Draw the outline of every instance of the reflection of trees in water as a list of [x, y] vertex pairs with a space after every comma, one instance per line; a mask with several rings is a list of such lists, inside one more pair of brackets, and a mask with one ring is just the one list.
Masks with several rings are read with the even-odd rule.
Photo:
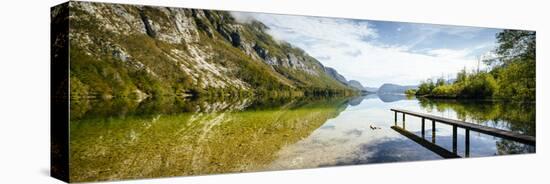
[[131, 99], [119, 98], [107, 100], [87, 100], [71, 101], [71, 119], [75, 120], [90, 117], [122, 116], [131, 115], [170, 114], [188, 112], [214, 112], [228, 110], [242, 110], [250, 104], [250, 99], [231, 99], [219, 100], [197, 99], [173, 98], [162, 98], [148, 99], [141, 101], [136, 101]]
[[[476, 123], [488, 126], [497, 127], [504, 127], [509, 130], [523, 134], [535, 136], [535, 103], [517, 103], [507, 102], [485, 101], [479, 101], [469, 100], [465, 101], [451, 100], [433, 100], [421, 99], [419, 102], [421, 106], [428, 111], [444, 112], [450, 110], [456, 113], [458, 119], [465, 121], [472, 120]], [[487, 123], [495, 123], [492, 125]]]
[[71, 120], [86, 119], [86, 118], [97, 117], [137, 116], [143, 116], [161, 114], [174, 114], [186, 112], [206, 112], [204, 113], [218, 112], [241, 111], [247, 109], [256, 109], [254, 110], [293, 107], [299, 107], [315, 101], [334, 99], [346, 99], [342, 97], [336, 98], [332, 97], [288, 98], [230, 98], [218, 99], [198, 98], [194, 99], [173, 97], [148, 99], [141, 101], [137, 101], [133, 99], [123, 98], [116, 98], [108, 100], [92, 99], [71, 100], [70, 109]]
[[[164, 114], [157, 111], [171, 112], [182, 107], [166, 102], [167, 107], [162, 107], [161, 102], [140, 104], [126, 107], [105, 105], [94, 107], [117, 107], [130, 109], [122, 116], [111, 116], [111, 111], [100, 116], [99, 111], [89, 110], [86, 115], [72, 122], [71, 131], [71, 178], [75, 181], [84, 181], [127, 178], [190, 175], [261, 170], [275, 159], [279, 150], [308, 136], [328, 119], [335, 117], [347, 107], [347, 99], [338, 99], [293, 99], [287, 100], [271, 99], [250, 101], [245, 100], [208, 102], [204, 101], [190, 101], [186, 102], [194, 111], [182, 113]], [[140, 112], [152, 113], [149, 115], [139, 115]], [[220, 110], [206, 112], [208, 110]]]
[[[444, 112], [450, 110], [454, 111], [459, 119], [465, 121], [472, 120], [476, 123], [487, 126], [498, 127], [504, 127], [508, 130], [528, 135], [535, 136], [536, 127], [535, 104], [533, 103], [517, 103], [507, 102], [485, 101], [479, 101], [435, 100], [422, 99], [419, 102], [421, 106], [428, 111]], [[535, 151], [535, 147], [504, 139], [501, 139], [496, 142], [497, 154], [508, 154], [531, 153]], [[489, 121], [493, 123], [493, 125], [489, 125]]]
[[534, 153], [535, 151], [535, 147], [513, 141], [501, 139], [502, 140], [497, 141], [496, 145], [497, 147], [497, 154], [501, 155], [510, 154], [517, 154]]
[[360, 104], [365, 98], [365, 96], [358, 96], [356, 97], [355, 97], [349, 100], [348, 104], [352, 106], [355, 106]]
[[122, 98], [117, 98], [108, 100], [92, 99], [72, 100], [70, 108], [71, 110], [71, 119], [73, 120], [84, 119], [90, 117], [124, 116], [129, 115], [137, 115], [141, 116], [159, 114], [172, 114], [186, 112], [209, 112], [232, 111], [236, 111], [243, 110], [247, 108], [251, 108], [258, 109], [270, 107], [280, 107], [293, 102], [300, 101], [296, 99], [285, 99], [281, 98], [277, 99], [262, 99], [240, 98], [210, 99], [204, 98], [192, 99], [186, 98], [168, 97], [166, 98], [160, 98], [148, 99], [141, 101], [137, 101], [132, 99]]

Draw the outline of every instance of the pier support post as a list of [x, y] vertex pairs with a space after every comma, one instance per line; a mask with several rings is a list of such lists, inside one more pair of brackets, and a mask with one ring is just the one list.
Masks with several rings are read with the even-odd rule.
[[469, 129], [465, 129], [465, 157], [469, 157], [470, 155], [470, 131]]
[[453, 142], [453, 153], [455, 153], [456, 155], [457, 151], [457, 126], [455, 126], [457, 125], [453, 126], [453, 138], [452, 136], [453, 140], [452, 140]]
[[421, 129], [422, 128], [421, 130], [422, 134], [421, 132], [423, 140], [425, 137], [425, 118], [422, 118], [421, 124], [422, 122], [421, 127], [422, 125]]
[[432, 120], [432, 143], [434, 143], [435, 145], [436, 141], [436, 131], [435, 120]]
[[405, 113], [402, 113], [402, 128], [405, 129]]
[[396, 127], [397, 125], [397, 111], [394, 111], [395, 116], [394, 117], [394, 123]]

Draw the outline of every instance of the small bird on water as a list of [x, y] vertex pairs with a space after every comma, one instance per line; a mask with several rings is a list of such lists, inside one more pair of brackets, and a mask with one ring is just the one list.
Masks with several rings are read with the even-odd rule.
[[380, 129], [382, 128], [370, 125], [370, 129], [373, 130]]

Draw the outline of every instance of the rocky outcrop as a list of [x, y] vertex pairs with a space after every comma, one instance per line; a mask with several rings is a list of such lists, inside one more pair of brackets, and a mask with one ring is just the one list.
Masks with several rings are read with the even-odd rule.
[[156, 31], [152, 28], [151, 23], [148, 17], [144, 14], [143, 10], [141, 11], [140, 12], [140, 16], [142, 21], [143, 21], [147, 35], [148, 35], [153, 38], [157, 37], [156, 36]]
[[[131, 93], [138, 90], [148, 94], [156, 92], [191, 92], [195, 93], [208, 92], [212, 89], [219, 89], [225, 92], [240, 91], [254, 91], [260, 89], [292, 89], [323, 88], [351, 90], [346, 84], [345, 78], [335, 70], [324, 66], [302, 50], [287, 43], [275, 41], [267, 32], [268, 27], [259, 22], [239, 23], [227, 12], [179, 8], [170, 8], [85, 2], [70, 2], [71, 35], [70, 34], [73, 76], [89, 89], [99, 89], [113, 93]], [[117, 82], [112, 82], [113, 76], [117, 76]], [[97, 67], [93, 70], [89, 67]], [[102, 70], [98, 73], [94, 70]]]

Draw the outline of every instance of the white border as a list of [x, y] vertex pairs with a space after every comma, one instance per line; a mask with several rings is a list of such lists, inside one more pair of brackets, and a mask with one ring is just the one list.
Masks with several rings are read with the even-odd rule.
[[[369, 2], [357, 0], [222, 0], [156, 0], [108, 0], [108, 2], [228, 10], [337, 17], [458, 25], [536, 30], [537, 34], [537, 128], [537, 153], [529, 155], [417, 162], [365, 165], [298, 170], [234, 174], [125, 181], [120, 183], [279, 183], [397, 183], [401, 182], [426, 183], [524, 183], [540, 181], [547, 181], [548, 167], [542, 167], [550, 162], [550, 157], [548, 153], [549, 127], [543, 116], [548, 110], [548, 97], [541, 94], [549, 94], [549, 74], [542, 70], [548, 68], [549, 53], [540, 51], [550, 51], [548, 34], [550, 33], [548, 21], [548, 6], [544, 1], [536, 0], [509, 1], [497, 0], [484, 1], [476, 0], [445, 1], [437, 0], [381, 0]], [[1, 88], [0, 93], [0, 139], [2, 147], [0, 153], [0, 183], [62, 183], [49, 177], [49, 51], [49, 15], [50, 7], [63, 2], [59, 0], [47, 1], [3, 1], [0, 7], [1, 28], [0, 81]]]

